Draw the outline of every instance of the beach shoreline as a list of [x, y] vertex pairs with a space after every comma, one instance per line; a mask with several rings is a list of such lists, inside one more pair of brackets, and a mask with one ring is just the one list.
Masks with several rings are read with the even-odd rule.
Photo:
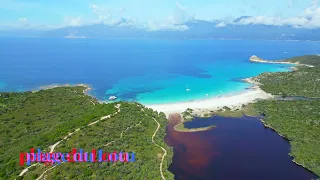
[[[254, 78], [258, 76], [254, 76], [249, 78], [241, 79], [246, 83], [253, 85], [248, 89], [250, 90], [245, 90], [239, 93], [230, 95], [224, 95], [207, 99], [197, 100], [189, 102], [185, 102], [169, 103], [161, 104], [145, 105], [145, 106], [153, 109], [159, 111], [164, 112], [168, 116], [174, 113], [181, 113], [188, 108], [194, 109], [194, 114], [200, 115], [209, 114], [213, 111], [219, 110], [225, 106], [229, 107], [232, 110], [241, 109], [242, 105], [246, 105], [250, 103], [256, 102], [257, 100], [268, 99], [274, 98], [275, 96], [271, 94], [267, 93], [260, 88], [260, 83]], [[297, 67], [294, 66], [301, 66], [314, 67], [311, 65], [304, 64], [282, 61], [273, 61], [265, 60], [254, 55], [249, 58], [249, 62], [264, 63], [285, 64], [294, 65], [289, 69], [292, 71], [297, 71]]]
[[[164, 112], [168, 118], [170, 114], [178, 113], [180, 114], [189, 108], [194, 110], [193, 113], [199, 116], [206, 114], [209, 114], [213, 112], [221, 109], [226, 106], [233, 110], [241, 109], [242, 106], [251, 103], [258, 101], [256, 100], [270, 99], [275, 97], [274, 95], [267, 93], [260, 88], [260, 83], [256, 81], [255, 76], [246, 78], [241, 80], [252, 85], [248, 88], [241, 91], [204, 99], [200, 99], [189, 101], [158, 104], [142, 104], [145, 106], [159, 112]], [[264, 63], [289, 64], [296, 65], [289, 69], [292, 71], [298, 70], [295, 66], [305, 66], [312, 67], [311, 65], [296, 63], [280, 61], [273, 61], [265, 60], [254, 55], [249, 58], [249, 62]], [[85, 84], [72, 85], [68, 84], [62, 85], [56, 84], [45, 86], [41, 86], [40, 90], [53, 88], [57, 87], [74, 86], [82, 86], [87, 88], [83, 92], [89, 96], [91, 95], [87, 93], [92, 89], [89, 85]], [[110, 103], [101, 99], [97, 99], [99, 103]]]
[[254, 102], [259, 99], [267, 99], [274, 98], [274, 96], [268, 93], [264, 92], [252, 78], [247, 78], [242, 80], [253, 85], [250, 88], [250, 89], [242, 91], [236, 94], [222, 96], [199, 100], [184, 102], [170, 103], [162, 104], [144, 105], [157, 111], [164, 112], [168, 116], [171, 114], [184, 112], [188, 108], [194, 109], [194, 114], [202, 115], [208, 113], [212, 111], [218, 110], [226, 106], [233, 110], [237, 109], [241, 109], [242, 105], [245, 105]]

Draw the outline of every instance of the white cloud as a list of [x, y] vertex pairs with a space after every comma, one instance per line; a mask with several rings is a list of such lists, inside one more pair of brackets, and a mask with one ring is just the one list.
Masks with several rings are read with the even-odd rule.
[[19, 24], [17, 25], [23, 28], [27, 28], [32, 26], [31, 25], [28, 19], [24, 17], [19, 17], [21, 18], [18, 18]]
[[98, 20], [94, 21], [94, 23], [100, 23], [104, 24], [111, 25], [119, 21], [120, 20], [117, 20], [113, 19], [113, 18], [110, 12], [107, 11], [109, 10], [105, 10], [107, 9], [101, 6], [99, 6], [95, 4], [92, 4], [90, 5], [89, 6], [93, 13], [97, 16]]
[[266, 16], [254, 16], [256, 17], [251, 17], [239, 20], [239, 24], [245, 24], [243, 25], [252, 24], [258, 24], [271, 25], [278, 26], [289, 25], [302, 26], [307, 24], [308, 22], [308, 20], [304, 17], [283, 18], [278, 17]]
[[288, 3], [288, 8], [291, 8], [293, 6], [294, 2], [293, 0], [289, 0]]
[[121, 13], [126, 12], [128, 10], [125, 8], [120, 8], [119, 11]]
[[103, 8], [95, 4], [91, 4], [89, 5], [90, 9], [92, 9], [93, 12], [99, 14], [105, 11]]
[[83, 17], [65, 17], [64, 20], [64, 24], [67, 26], [80, 26], [84, 24], [84, 22], [82, 18]]
[[319, 3], [318, 0], [312, 0], [310, 4], [310, 7], [313, 8], [317, 8]]
[[28, 23], [28, 19], [26, 18], [19, 18], [18, 21], [22, 23]]
[[85, 20], [81, 17], [65, 17], [63, 26], [79, 26], [93, 24], [103, 24], [113, 26], [133, 26], [139, 28], [143, 28], [150, 31], [164, 30], [169, 31], [183, 31], [189, 29], [189, 28], [185, 23], [190, 20], [194, 19], [194, 16], [192, 16], [187, 12], [187, 8], [177, 2], [175, 8], [173, 15], [168, 16], [162, 21], [150, 21], [146, 23], [142, 23], [135, 19], [128, 17], [122, 15], [128, 10], [125, 8], [111, 9], [100, 5], [94, 4], [89, 4], [89, 7], [96, 18], [92, 20]]
[[227, 23], [222, 22], [218, 23], [215, 27], [220, 28], [228, 26], [225, 24]]
[[243, 19], [239, 22], [236, 24], [241, 24], [245, 25], [252, 24], [261, 24], [268, 25], [281, 26], [285, 26], [287, 25], [292, 26], [296, 28], [320, 28], [320, 8], [318, 5], [318, 0], [313, 0], [309, 7], [305, 9], [303, 13], [300, 16], [287, 18], [283, 18], [272, 16], [259, 16], [251, 17]]
[[164, 23], [161, 23], [153, 21], [149, 21], [147, 25], [146, 29], [150, 31], [160, 31], [158, 30], [167, 31], [184, 31], [190, 28], [186, 25], [180, 24]]
[[178, 24], [183, 24], [194, 17], [195, 16], [191, 16], [187, 11], [187, 7], [182, 6], [182, 5], [177, 2], [176, 4], [176, 8], [175, 9], [174, 14], [171, 18], [173, 22], [173, 23]]
[[184, 31], [189, 29], [189, 28], [185, 23], [189, 21], [194, 19], [194, 15], [190, 15], [187, 11], [187, 7], [185, 7], [177, 2], [176, 1], [176, 5], [175, 10], [173, 15], [168, 16], [162, 21], [149, 21], [147, 25], [146, 24], [146, 29], [150, 31], [156, 31], [160, 30], [169, 31]]
[[187, 7], [181, 5], [180, 3], [176, 2], [176, 4], [177, 8], [178, 8], [183, 11], [186, 11], [187, 9]]

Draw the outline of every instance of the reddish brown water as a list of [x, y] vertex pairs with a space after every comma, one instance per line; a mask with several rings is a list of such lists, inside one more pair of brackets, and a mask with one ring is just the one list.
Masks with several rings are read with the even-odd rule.
[[235, 179], [254, 180], [259, 179], [274, 180], [295, 179], [300, 180], [317, 178], [314, 174], [299, 166], [293, 163], [291, 158], [288, 154], [290, 150], [290, 146], [288, 142], [281, 137], [275, 132], [263, 126], [261, 122], [256, 118], [248, 117], [237, 118], [213, 117], [204, 119], [198, 118], [185, 124], [186, 128], [196, 128], [209, 126], [213, 124], [219, 126], [210, 130], [199, 132], [178, 132], [174, 130], [174, 125], [178, 124], [181, 120], [180, 115], [172, 115], [169, 120], [169, 125], [167, 129], [167, 135], [165, 139], [168, 145], [174, 148], [174, 154], [173, 161], [169, 169], [174, 174], [176, 179], [180, 180], [197, 179], [213, 179], [222, 180]]

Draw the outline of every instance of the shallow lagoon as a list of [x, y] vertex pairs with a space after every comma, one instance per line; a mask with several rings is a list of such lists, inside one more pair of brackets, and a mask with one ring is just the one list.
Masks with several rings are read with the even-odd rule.
[[195, 128], [206, 127], [214, 124], [218, 126], [210, 130], [199, 132], [177, 132], [172, 127], [179, 122], [179, 118], [171, 118], [167, 131], [166, 141], [169, 145], [174, 147], [174, 153], [173, 162], [169, 170], [175, 174], [175, 179], [262, 179], [268, 180], [273, 179], [295, 179], [300, 180], [316, 178], [317, 176], [300, 166], [296, 165], [288, 154], [290, 150], [290, 146], [288, 142], [271, 129], [264, 127], [260, 120], [254, 117], [249, 117], [235, 118], [214, 116], [209, 118], [197, 118], [190, 122], [185, 123], [185, 128]]

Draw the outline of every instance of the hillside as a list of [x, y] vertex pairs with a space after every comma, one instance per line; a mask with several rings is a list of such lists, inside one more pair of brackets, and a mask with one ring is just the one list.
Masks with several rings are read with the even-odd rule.
[[258, 76], [254, 79], [260, 83], [261, 83], [260, 87], [265, 91], [275, 95], [290, 96], [295, 96], [316, 97], [320, 97], [320, 68], [316, 67], [312, 68], [304, 67], [299, 67], [299, 71], [286, 72], [268, 73], [264, 73]]
[[[165, 132], [167, 121], [163, 113], [158, 113], [139, 104], [135, 103], [120, 103], [100, 104], [96, 99], [84, 94], [85, 87], [59, 87], [36, 92], [12, 93], [0, 93], [0, 132], [2, 135], [0, 138], [1, 143], [0, 150], [0, 179], [34, 179], [39, 177], [52, 179], [54, 177], [84, 178], [107, 177], [117, 179], [121, 177], [128, 179], [131, 177], [138, 177], [150, 179], [160, 179], [160, 167], [161, 157], [164, 157], [162, 171], [165, 177], [169, 178], [174, 176], [166, 170], [172, 158], [172, 151], [164, 142]], [[106, 152], [112, 152], [115, 150], [125, 152], [134, 152], [136, 155], [136, 162], [130, 163], [66, 163], [55, 166], [53, 170], [44, 171], [51, 168], [42, 164], [38, 164], [30, 168], [22, 176], [18, 176], [26, 167], [19, 167], [19, 152], [29, 152], [32, 147], [36, 149], [40, 148], [45, 152], [70, 152], [72, 148], [81, 148], [88, 152], [94, 149], [102, 149]], [[168, 154], [165, 157], [162, 149], [155, 145], [155, 143], [165, 148]], [[156, 131], [158, 121], [161, 127]], [[155, 132], [154, 143], [152, 141], [152, 137]], [[104, 146], [110, 142], [113, 142], [107, 146]]]
[[[291, 146], [291, 150], [290, 154], [295, 162], [310, 170], [320, 176], [320, 155], [319, 151], [320, 145], [320, 99], [315, 99], [313, 100], [291, 100], [285, 101], [269, 100], [259, 101], [253, 104], [253, 109], [264, 116], [263, 121], [266, 126], [273, 129], [290, 141]], [[319, 56], [301, 56], [285, 60], [283, 61], [298, 62], [302, 64], [308, 64], [316, 66], [314, 67], [299, 67], [296, 71], [276, 73], [264, 73], [253, 79], [262, 84], [260, 87], [267, 92], [275, 95], [292, 96], [320, 97], [320, 79]]]
[[320, 56], [316, 55], [307, 55], [305, 56], [300, 56], [282, 60], [280, 61], [272, 61], [264, 60], [255, 56], [250, 57], [250, 61], [257, 59], [259, 63], [259, 61], [268, 63], [269, 62], [279, 63], [286, 62], [297, 63], [301, 64], [310, 65], [314, 67], [297, 66], [295, 71], [287, 72], [265, 73], [259, 75], [259, 76], [252, 78], [255, 81], [260, 83], [260, 87], [265, 91], [275, 95], [290, 96], [320, 97]]
[[316, 67], [320, 67], [320, 56], [318, 55], [307, 55], [303, 56], [300, 56], [291, 58], [284, 60], [284, 61], [296, 63], [305, 64], [312, 65]]
[[[186, 28], [182, 30], [176, 30], [163, 28], [157, 29], [151, 29], [147, 26], [135, 26], [131, 24], [117, 24], [111, 25], [99, 24], [87, 25], [75, 27], [66, 27], [45, 32], [41, 35], [47, 37], [57, 37], [61, 38], [70, 36], [77, 37], [83, 37], [99, 39], [118, 38], [135, 38], [139, 39], [152, 38], [181, 39], [243, 39], [266, 40], [320, 40], [320, 31], [316, 30], [300, 28], [296, 28], [289, 26], [283, 26], [261, 25], [249, 24], [245, 25], [239, 24], [239, 18], [234, 20], [234, 22], [225, 26], [219, 27], [218, 24], [223, 22], [216, 20], [209, 21], [199, 20], [191, 20], [182, 24]], [[248, 17], [240, 17], [242, 19]], [[181, 25], [180, 23], [175, 26]]]

